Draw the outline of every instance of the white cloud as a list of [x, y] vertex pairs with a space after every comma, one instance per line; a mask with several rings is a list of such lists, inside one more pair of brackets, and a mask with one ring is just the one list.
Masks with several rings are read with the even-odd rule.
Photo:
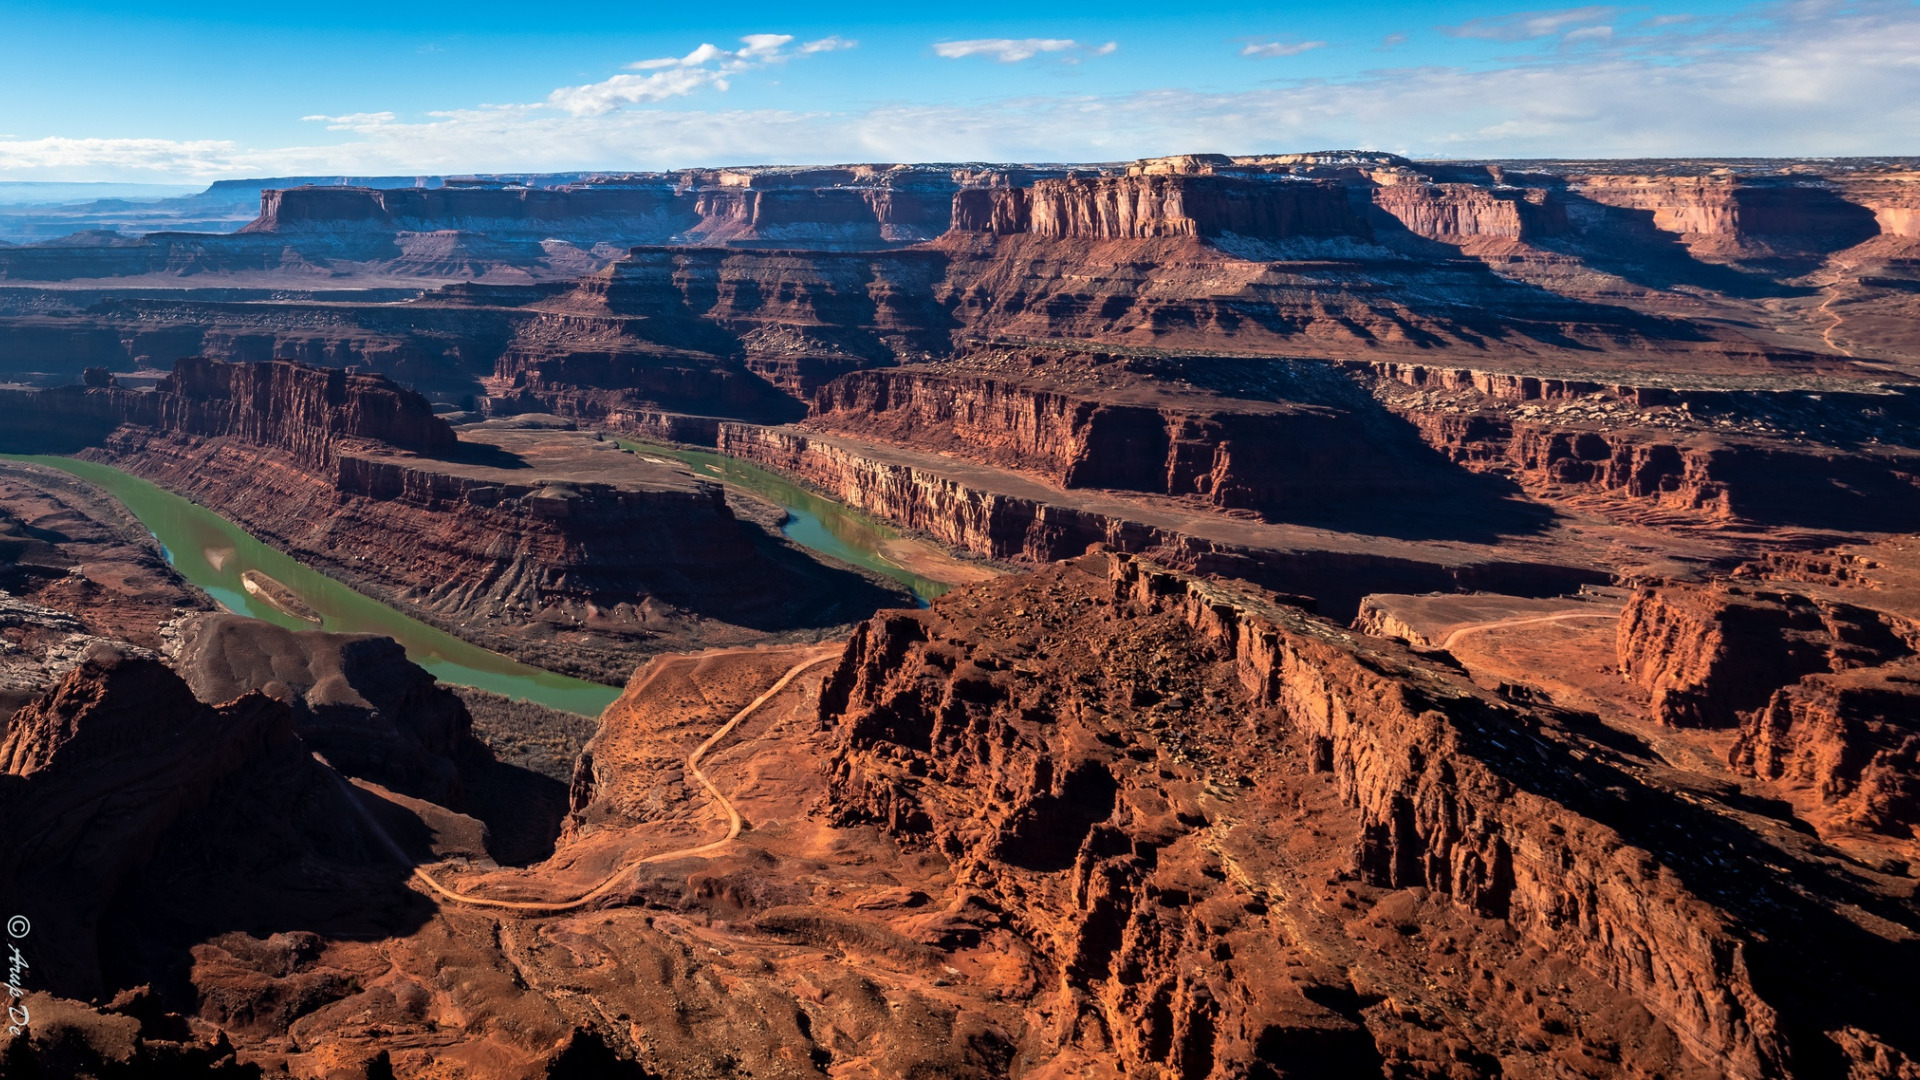
[[303, 122], [320, 122], [327, 125], [328, 130], [360, 131], [395, 122], [398, 118], [392, 111], [344, 114], [340, 116], [310, 115], [301, 117]]
[[1439, 29], [1453, 37], [1513, 41], [1529, 40], [1553, 35], [1570, 28], [1603, 21], [1618, 13], [1615, 7], [1594, 5], [1567, 9], [1527, 12], [1495, 17], [1476, 18], [1459, 25]]
[[0, 179], [58, 179], [76, 177], [88, 180], [148, 181], [160, 178], [194, 181], [239, 175], [244, 169], [237, 144], [224, 140], [108, 139], [50, 137], [35, 139], [0, 138]]
[[741, 39], [747, 45], [734, 55], [745, 61], [767, 60], [777, 56], [783, 47], [794, 40], [793, 35], [779, 34], [755, 34], [746, 36]]
[[1277, 41], [1248, 43], [1241, 51], [1242, 56], [1258, 58], [1275, 58], [1293, 56], [1315, 49], [1325, 47], [1328, 43], [1323, 41], [1288, 42]]
[[[1374, 71], [1346, 79], [1295, 79], [1246, 91], [1203, 93], [1171, 88], [1112, 96], [1029, 96], [960, 105], [893, 106], [852, 111], [569, 109], [548, 102], [451, 109], [418, 121], [385, 120], [378, 113], [322, 119], [356, 123], [337, 144], [255, 148], [218, 140], [0, 139], [0, 178], [58, 180], [203, 180], [221, 176], [350, 175], [640, 169], [753, 162], [1115, 160], [1203, 148], [1249, 153], [1343, 146], [1396, 151], [1418, 157], [1585, 157], [1910, 154], [1908, 133], [1920, 129], [1920, 10], [1907, 0], [1817, 1], [1767, 10], [1767, 20], [1702, 22], [1681, 35], [1617, 36], [1608, 49], [1555, 52], [1484, 70], [1432, 67]], [[722, 64], [742, 61], [735, 49], [729, 57], [631, 75], [717, 74]], [[778, 55], [801, 55], [791, 42]]]
[[803, 54], [810, 54], [856, 48], [859, 42], [848, 39], [844, 39], [837, 35], [830, 35], [828, 37], [804, 43], [800, 48], [799, 52]]
[[1561, 40], [1563, 45], [1572, 45], [1584, 41], [1599, 42], [1603, 43], [1611, 40], [1613, 36], [1613, 28], [1609, 25], [1599, 25], [1579, 28], [1571, 31], [1564, 35]]
[[647, 59], [625, 65], [628, 70], [651, 73], [643, 75], [616, 75], [600, 82], [555, 89], [545, 103], [576, 116], [603, 115], [629, 105], [653, 103], [690, 95], [706, 87], [727, 91], [730, 77], [766, 65], [783, 63], [793, 55], [805, 55], [853, 47], [855, 43], [833, 36], [803, 44], [796, 54], [784, 51], [796, 39], [790, 34], [749, 34], [740, 39], [744, 46], [736, 50], [725, 50], [706, 42], [684, 56]]
[[709, 85], [725, 91], [728, 85], [722, 72], [711, 68], [681, 67], [645, 75], [617, 75], [598, 83], [556, 89], [548, 97], [548, 103], [575, 116], [599, 115], [614, 111], [626, 105], [657, 102], [688, 95]]
[[[936, 54], [944, 58], [957, 59], [979, 55], [988, 55], [1002, 62], [1012, 63], [1026, 60], [1043, 53], [1058, 53], [1079, 51], [1085, 47], [1073, 39], [1025, 38], [1021, 39], [989, 38], [936, 43], [933, 47]], [[1105, 55], [1118, 46], [1109, 42], [1097, 55]]]

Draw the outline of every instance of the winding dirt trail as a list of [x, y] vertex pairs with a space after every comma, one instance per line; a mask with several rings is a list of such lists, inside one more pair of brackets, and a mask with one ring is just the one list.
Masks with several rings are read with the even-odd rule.
[[1583, 618], [1594, 618], [1617, 619], [1620, 613], [1586, 612], [1563, 612], [1550, 615], [1512, 618], [1458, 628], [1449, 633], [1439, 645], [1439, 649], [1450, 649], [1460, 637], [1477, 632], [1531, 624], [1553, 622]]
[[[472, 895], [448, 889], [429, 874], [426, 867], [415, 865], [412, 872], [413, 879], [441, 898], [463, 905], [541, 914], [565, 913], [586, 906], [614, 889], [624, 876], [640, 865], [705, 854], [721, 848], [738, 837], [745, 823], [741, 814], [700, 766], [701, 759], [732, 731], [807, 670], [840, 656], [839, 649], [805, 659], [785, 672], [771, 687], [750, 702], [696, 748], [687, 759], [687, 768], [729, 819], [726, 836], [705, 844], [644, 856], [622, 866], [592, 889], [572, 899], [561, 901], [513, 901]], [[397, 855], [401, 851], [379, 824], [362, 805], [362, 815]]]
[[1822, 332], [1822, 337], [1825, 344], [1849, 357], [1854, 357], [1854, 352], [1834, 340], [1834, 332], [1840, 328], [1844, 321], [1843, 317], [1831, 309], [1831, 305], [1842, 296], [1837, 286], [1828, 286], [1829, 294], [1816, 310], [1833, 321]]

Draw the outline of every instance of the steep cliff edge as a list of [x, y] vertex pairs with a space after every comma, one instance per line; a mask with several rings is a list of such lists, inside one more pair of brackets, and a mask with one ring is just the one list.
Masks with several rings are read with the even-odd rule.
[[[1913, 1051], [1895, 1021], [1905, 993], [1882, 963], [1892, 940], [1833, 923], [1836, 899], [1794, 900], [1791, 888], [1753, 879], [1762, 860], [1814, 858], [1788, 829], [1748, 832], [1692, 808], [1633, 759], [1580, 736], [1577, 718], [1497, 704], [1453, 675], [1315, 620], [1120, 556], [1100, 555], [944, 600], [929, 612], [885, 616], [863, 626], [821, 694], [821, 719], [838, 730], [828, 798], [836, 813], [942, 855], [1052, 962], [1061, 1002], [1131, 1064], [1199, 1078], [1265, 1059], [1283, 1071], [1301, 1052], [1356, 1068], [1369, 1041], [1390, 1062], [1421, 1056], [1422, 1027], [1462, 1041], [1456, 1058], [1525, 1056], [1496, 1034], [1505, 1016], [1540, 1016], [1563, 1049], [1598, 1037], [1588, 1018], [1623, 1015], [1604, 996], [1630, 997], [1713, 1073], [1740, 1077], [1822, 1075], [1851, 1054], [1863, 1069]], [[1404, 938], [1362, 936], [1374, 957], [1342, 972], [1343, 950], [1317, 943], [1317, 960], [1259, 943], [1322, 941], [1315, 919], [1338, 916], [1340, 890], [1293, 878], [1311, 865], [1266, 833], [1261, 814], [1290, 809], [1345, 844], [1356, 890], [1361, 903], [1400, 904], [1397, 935], [1455, 945], [1466, 965], [1420, 990], [1369, 968]], [[1454, 920], [1464, 914], [1573, 961], [1561, 984], [1580, 1004], [1567, 1013], [1530, 1013]], [[1694, 1066], [1643, 1029], [1616, 1033], [1602, 1054], [1608, 1071], [1684, 1073]], [[1679, 844], [1660, 833], [1676, 816], [1729, 842], [1734, 864], [1704, 862], [1698, 834]], [[1811, 919], [1833, 934], [1818, 941], [1775, 934]], [[1917, 917], [1906, 899], [1882, 910], [1905, 926]], [[1339, 813], [1305, 794], [1316, 776]], [[1316, 917], [1299, 910], [1302, 896], [1323, 895]]]
[[1546, 188], [1480, 187], [1469, 183], [1394, 183], [1373, 190], [1372, 203], [1415, 235], [1461, 246], [1480, 239], [1505, 240], [1533, 240], [1565, 234], [1570, 229], [1564, 204], [1555, 191]]
[[547, 667], [618, 683], [642, 656], [677, 641], [734, 644], [772, 634], [817, 634], [902, 596], [847, 570], [823, 566], [730, 510], [723, 491], [671, 462], [645, 462], [588, 433], [523, 430], [504, 422], [460, 440], [420, 396], [382, 379], [292, 364], [238, 365], [191, 359], [152, 392], [76, 387], [45, 391], [0, 391], [0, 406], [26, 421], [0, 432], [0, 450], [79, 452], [147, 478], [212, 508], [276, 547], [487, 646]]
[[1128, 175], [1124, 176], [1078, 176], [1036, 181], [1032, 186], [967, 190], [954, 195], [953, 230], [1007, 235], [1021, 233], [1053, 239], [1096, 240], [1234, 236], [1275, 240], [1296, 237], [1371, 236], [1365, 222], [1352, 211], [1345, 189], [1338, 183], [1287, 179], [1257, 180], [1219, 176]]
[[1920, 665], [1910, 660], [1896, 664], [1807, 675], [1793, 685], [1781, 687], [1744, 721], [1730, 758], [1736, 770], [1806, 793], [1823, 824], [1856, 827], [1899, 839], [1920, 838], [1920, 740]]
[[1352, 616], [1365, 593], [1478, 587], [1524, 595], [1556, 595], [1608, 577], [1582, 556], [1557, 562], [1558, 551], [1519, 553], [1476, 543], [1419, 543], [1365, 533], [1266, 523], [1249, 516], [1101, 491], [1069, 492], [1010, 471], [977, 465], [949, 456], [793, 428], [722, 423], [718, 429], [720, 451], [795, 477], [856, 508], [956, 547], [997, 559], [1039, 564], [1077, 555], [1096, 543], [1143, 554], [1180, 569], [1249, 580], [1343, 618]]
[[981, 463], [1025, 472], [1066, 488], [1106, 488], [1190, 497], [1222, 509], [1280, 510], [1346, 496], [1418, 487], [1417, 464], [1396, 453], [1390, 439], [1345, 408], [1315, 402], [1171, 394], [1104, 357], [1074, 374], [1107, 384], [1075, 388], [1048, 377], [1066, 358], [1027, 357], [1031, 373], [1026, 378], [1006, 370], [1022, 366], [1018, 356], [991, 371], [956, 363], [862, 371], [842, 376], [816, 390], [805, 427], [877, 439], [929, 452], [952, 452]]
[[1621, 674], [1650, 692], [1653, 721], [1673, 726], [1734, 727], [1743, 715], [1766, 705], [1775, 692], [1810, 674], [1876, 666], [1911, 655], [1920, 633], [1909, 620], [1848, 604], [1818, 600], [1796, 592], [1728, 584], [1697, 585], [1669, 582], [1637, 588], [1622, 614], [1618, 635]]
[[123, 424], [189, 438], [228, 439], [282, 452], [299, 465], [323, 470], [336, 467], [346, 445], [371, 444], [424, 456], [448, 456], [459, 440], [423, 397], [381, 376], [357, 374], [282, 360], [256, 364], [232, 364], [198, 357], [181, 359], [150, 394], [107, 387], [64, 386], [48, 391], [1, 390], [0, 405], [13, 418], [0, 443], [9, 452], [46, 452], [94, 442]]

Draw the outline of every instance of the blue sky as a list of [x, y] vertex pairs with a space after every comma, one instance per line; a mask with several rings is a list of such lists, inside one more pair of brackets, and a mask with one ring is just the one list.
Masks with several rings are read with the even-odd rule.
[[631, 169], [735, 163], [873, 160], [1109, 160], [1188, 151], [1250, 153], [1355, 146], [1429, 157], [1920, 154], [1920, 5], [1913, 0], [1814, 0], [1761, 4], [1687, 0], [1547, 7], [1493, 3], [1216, 3], [1193, 15], [1161, 2], [792, 5], [605, 3], [430, 4], [201, 2], [190, 9], [112, 2], [8, 3], [0, 4], [0, 179], [183, 182], [251, 175]]

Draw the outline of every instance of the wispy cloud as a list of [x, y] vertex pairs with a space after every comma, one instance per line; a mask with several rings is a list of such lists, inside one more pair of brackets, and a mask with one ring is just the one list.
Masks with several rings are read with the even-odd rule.
[[[1489, 68], [1424, 67], [1377, 70], [1342, 79], [1295, 79], [1237, 92], [1205, 93], [1171, 89], [1116, 95], [1021, 96], [980, 103], [895, 106], [846, 111], [615, 108], [577, 113], [547, 101], [445, 110], [421, 120], [388, 119], [379, 112], [321, 118], [346, 136], [324, 145], [261, 147], [221, 140], [0, 139], [0, 176], [15, 179], [177, 180], [249, 175], [458, 173], [660, 168], [748, 161], [810, 163], [857, 160], [1113, 160], [1207, 147], [1253, 153], [1338, 145], [1389, 150], [1422, 157], [1604, 157], [1910, 154], [1908, 134], [1920, 127], [1920, 7], [1907, 0], [1806, 0], [1731, 19], [1698, 19], [1682, 31], [1638, 36], [1617, 31], [1612, 45], [1509, 60]], [[705, 70], [744, 60], [749, 43], [686, 63], [698, 50], [636, 75]], [[764, 55], [799, 56], [804, 48], [788, 41]], [[1560, 23], [1554, 35], [1608, 23]]]
[[1574, 28], [1606, 21], [1618, 13], [1620, 9], [1610, 6], [1592, 5], [1566, 9], [1526, 12], [1503, 16], [1476, 18], [1456, 26], [1445, 26], [1438, 28], [1450, 36], [1505, 41], [1520, 41], [1552, 36]]
[[1243, 47], [1240, 54], [1245, 57], [1262, 58], [1275, 58], [1292, 56], [1327, 46], [1327, 41], [1307, 41], [1299, 42], [1269, 41], [1267, 42], [1250, 42]]
[[242, 151], [234, 141], [221, 140], [108, 139], [51, 137], [26, 140], [0, 137], [0, 177], [37, 179], [69, 177], [150, 180], [161, 177], [195, 180], [237, 175]]
[[810, 54], [856, 48], [858, 44], [856, 40], [845, 39], [836, 34], [828, 37], [805, 43], [797, 50], [803, 54]]
[[1117, 43], [1110, 41], [1100, 46], [1089, 46], [1072, 39], [1028, 38], [1017, 39], [1001, 38], [986, 38], [935, 43], [933, 47], [936, 54], [944, 58], [957, 59], [975, 56], [989, 56], [1003, 63], [1012, 63], [1031, 59], [1042, 54], [1060, 54], [1105, 56], [1117, 51]]
[[302, 121], [324, 123], [329, 130], [350, 131], [362, 131], [393, 123], [398, 119], [395, 113], [387, 111], [345, 114], [339, 116], [317, 115], [302, 116]]
[[834, 36], [807, 42], [790, 52], [786, 48], [796, 40], [789, 34], [752, 34], [741, 37], [742, 48], [727, 50], [705, 42], [684, 56], [647, 59], [625, 65], [630, 70], [647, 74], [618, 74], [599, 82], [555, 89], [545, 103], [575, 116], [603, 115], [630, 105], [656, 103], [690, 95], [707, 87], [726, 92], [733, 76], [761, 67], [784, 62], [794, 55], [809, 55], [854, 47], [857, 43]]

